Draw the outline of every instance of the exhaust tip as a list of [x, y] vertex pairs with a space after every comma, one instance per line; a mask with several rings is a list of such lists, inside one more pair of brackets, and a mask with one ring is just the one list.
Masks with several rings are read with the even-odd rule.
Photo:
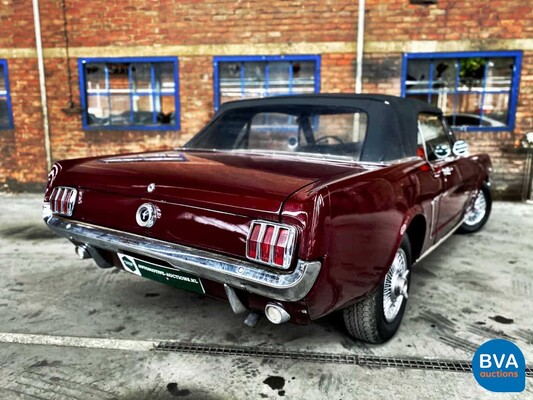
[[280, 324], [286, 322], [290, 320], [290, 314], [279, 304], [272, 303], [268, 303], [265, 307], [265, 314], [267, 318], [271, 323], [276, 324]]
[[86, 259], [91, 258], [91, 257], [86, 247], [82, 245], [75, 247], [75, 251], [79, 258], [82, 259]]

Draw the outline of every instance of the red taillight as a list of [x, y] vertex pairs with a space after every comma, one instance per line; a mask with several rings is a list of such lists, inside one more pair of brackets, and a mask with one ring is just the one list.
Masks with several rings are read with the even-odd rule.
[[259, 237], [261, 229], [261, 225], [257, 224], [258, 225], [254, 225], [248, 240], [248, 246], [247, 255], [249, 258], [256, 259], [257, 255], [257, 249]]
[[268, 263], [270, 260], [271, 249], [272, 239], [274, 234], [274, 230], [275, 230], [274, 226], [268, 225], [266, 227], [265, 234], [262, 241], [260, 246], [261, 252], [260, 256], [261, 260], [262, 261]]
[[72, 216], [73, 211], [76, 203], [77, 195], [77, 190], [73, 188], [67, 187], [55, 187], [52, 192], [49, 199], [50, 209], [53, 214], [59, 214], [68, 216]]
[[277, 265], [282, 266], [284, 263], [285, 252], [287, 248], [287, 245], [289, 237], [289, 230], [282, 228], [279, 232], [278, 238], [274, 250], [274, 256], [273, 263]]
[[287, 269], [291, 264], [296, 236], [296, 230], [294, 227], [267, 222], [258, 221], [254, 221], [251, 227], [247, 243], [247, 257], [253, 260], [278, 268]]

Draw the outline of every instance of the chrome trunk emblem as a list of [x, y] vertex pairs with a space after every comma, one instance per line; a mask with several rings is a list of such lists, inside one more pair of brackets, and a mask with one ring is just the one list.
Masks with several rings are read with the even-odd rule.
[[161, 213], [159, 209], [154, 205], [150, 203], [144, 203], [137, 209], [136, 216], [136, 221], [139, 226], [149, 228], [153, 226], [158, 218], [160, 218]]
[[155, 189], [156, 186], [155, 183], [152, 183], [148, 185], [147, 190], [148, 193], [152, 193]]

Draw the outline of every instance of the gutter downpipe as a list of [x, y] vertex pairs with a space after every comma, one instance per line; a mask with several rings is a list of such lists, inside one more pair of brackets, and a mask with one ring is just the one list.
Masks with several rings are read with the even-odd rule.
[[40, 92], [43, 118], [44, 137], [46, 157], [47, 167], [47, 171], [51, 170], [52, 160], [48, 112], [46, 89], [46, 85], [44, 65], [44, 61], [42, 44], [41, 29], [39, 5], [39, 0], [32, 0], [33, 11], [35, 31], [35, 36], [37, 56], [39, 77]]
[[357, 43], [357, 52], [356, 69], [355, 92], [356, 94], [360, 94], [362, 91], [362, 78], [363, 60], [364, 40], [365, 18], [365, 0], [359, 0], [358, 15]]

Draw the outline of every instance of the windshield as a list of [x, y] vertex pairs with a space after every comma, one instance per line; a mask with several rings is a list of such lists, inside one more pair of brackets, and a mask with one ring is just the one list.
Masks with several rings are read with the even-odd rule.
[[194, 149], [260, 151], [314, 154], [349, 157], [356, 160], [360, 159], [368, 121], [367, 114], [358, 109], [347, 107], [317, 106], [300, 106], [266, 107], [254, 107], [230, 110], [223, 113], [187, 144], [186, 148]]

